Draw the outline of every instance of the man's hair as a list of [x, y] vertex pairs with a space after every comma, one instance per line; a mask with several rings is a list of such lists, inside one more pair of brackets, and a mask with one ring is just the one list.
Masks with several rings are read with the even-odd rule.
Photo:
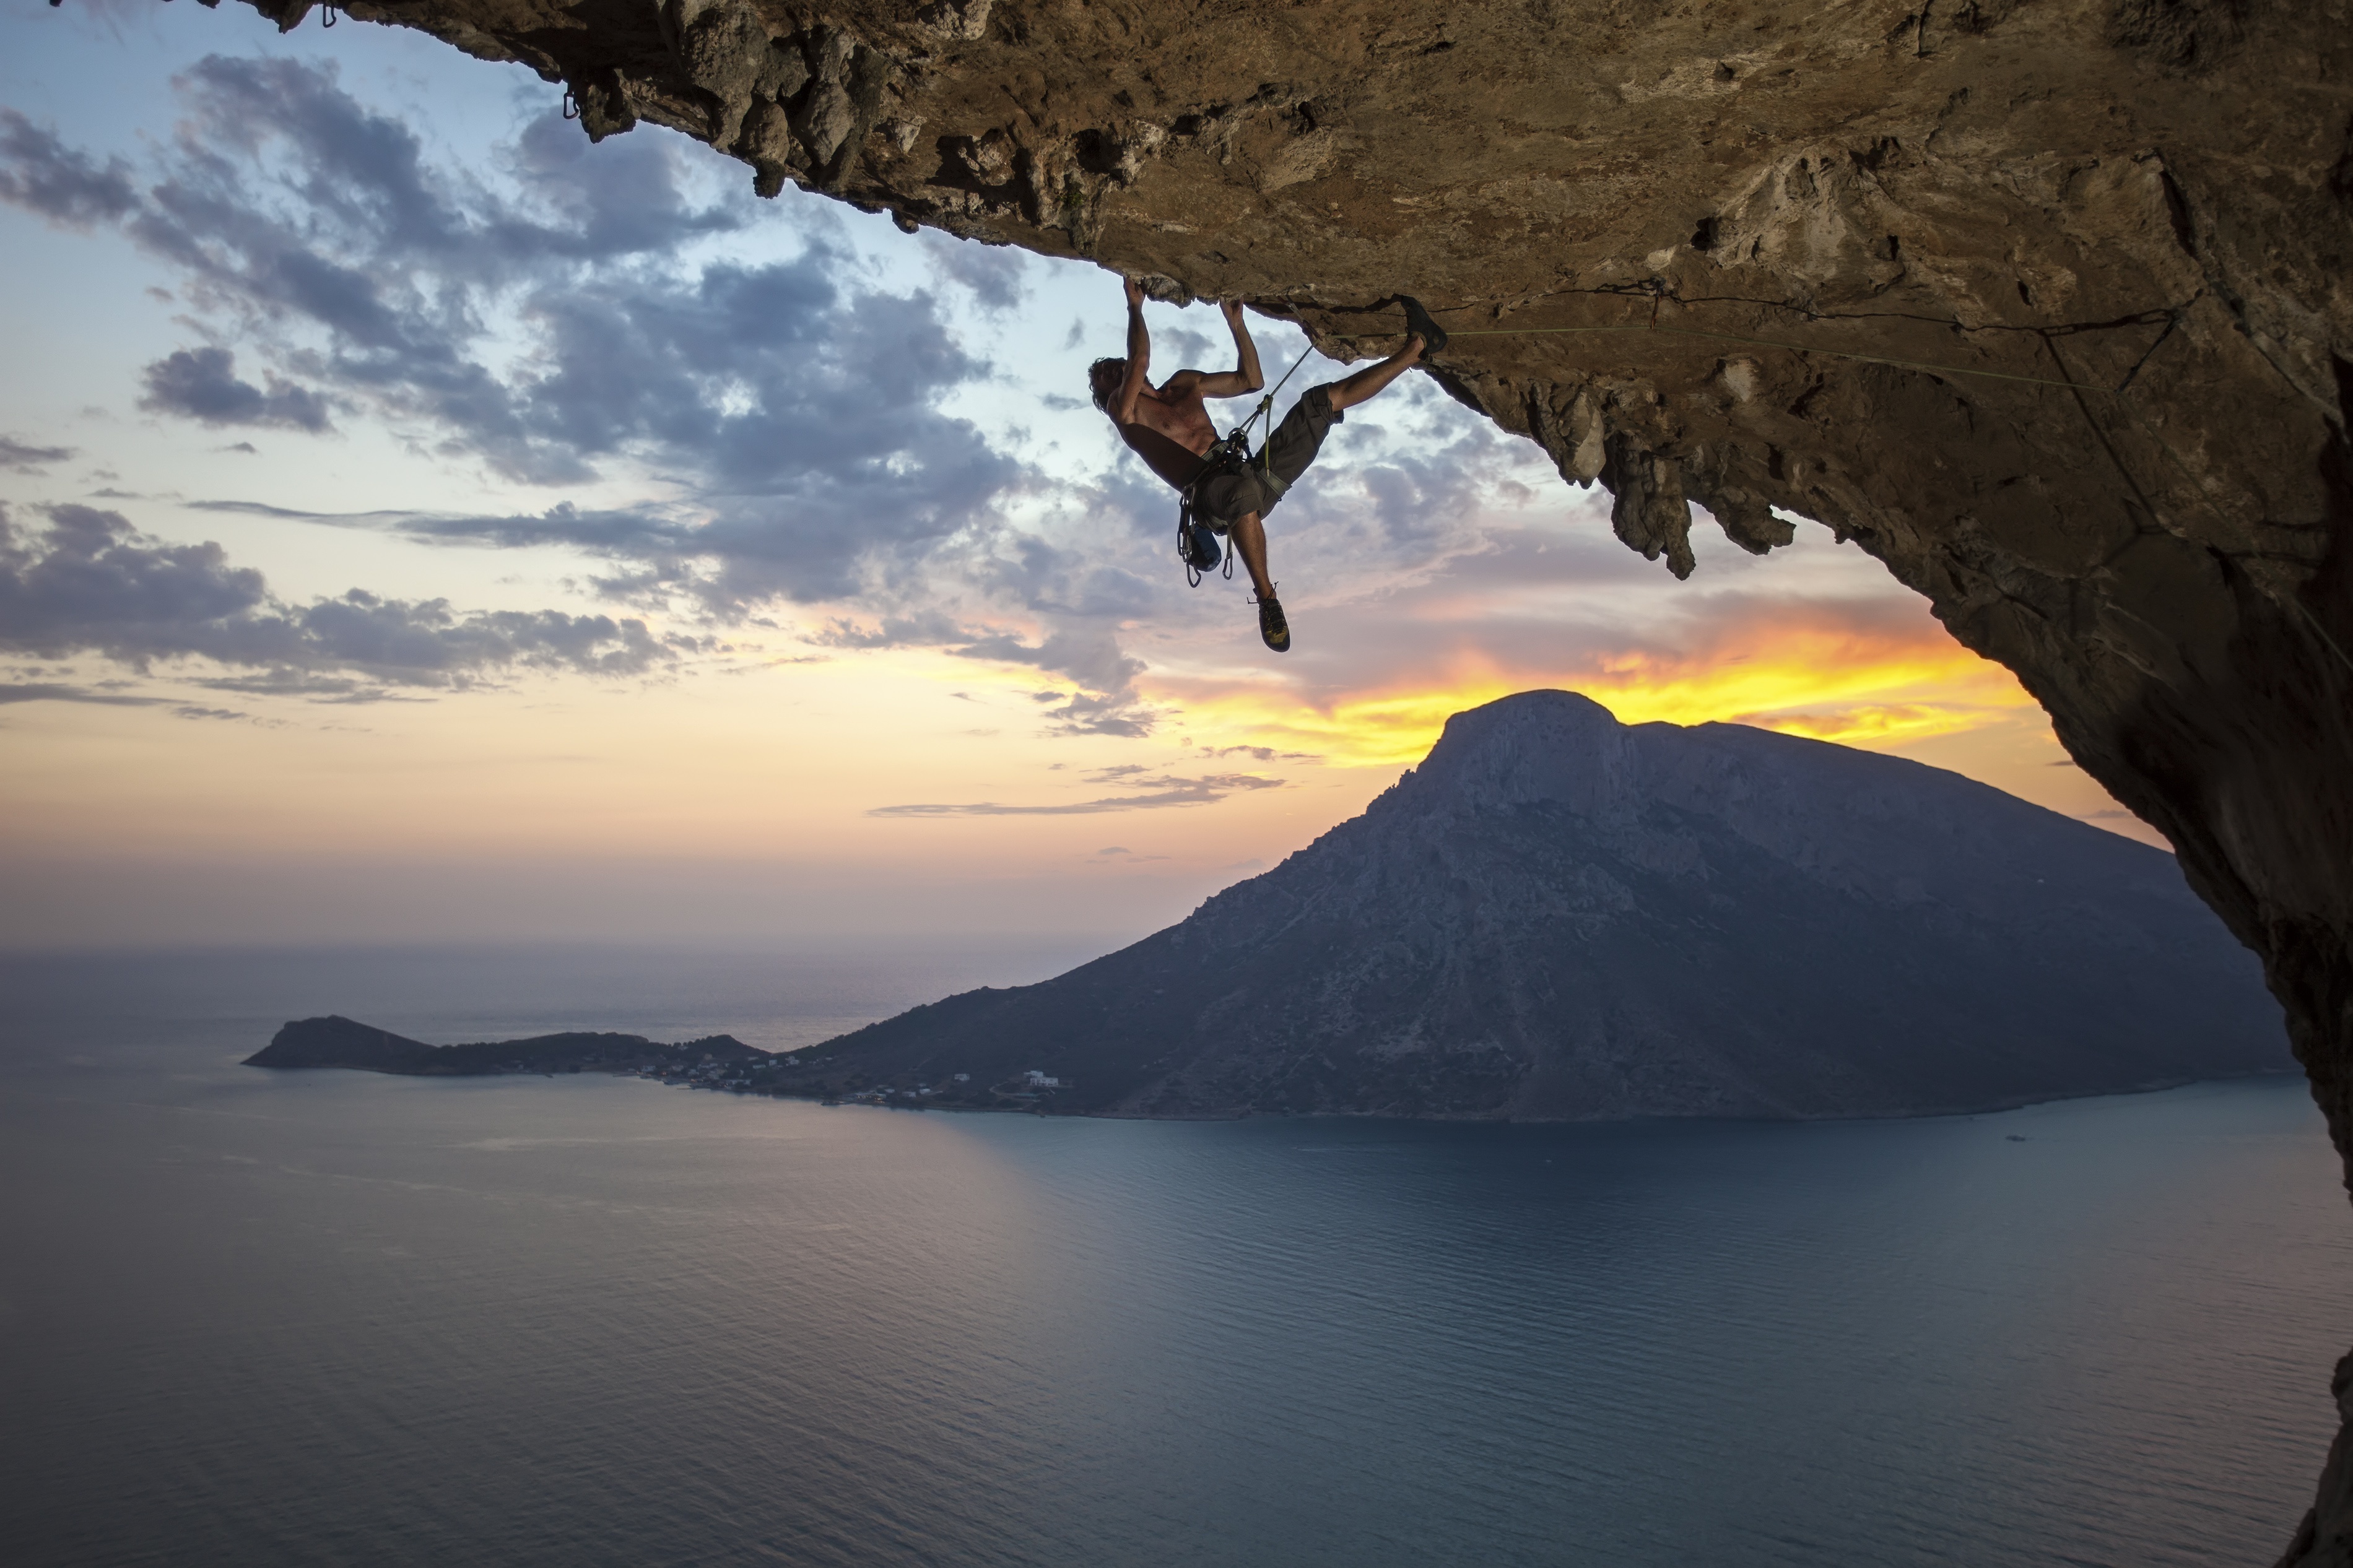
[[[1128, 362], [1124, 358], [1107, 357], [1095, 362], [1089, 367], [1089, 381], [1093, 402], [1100, 411], [1110, 413], [1110, 398], [1125, 380]], [[1107, 379], [1104, 374], [1107, 370], [1113, 374]]]

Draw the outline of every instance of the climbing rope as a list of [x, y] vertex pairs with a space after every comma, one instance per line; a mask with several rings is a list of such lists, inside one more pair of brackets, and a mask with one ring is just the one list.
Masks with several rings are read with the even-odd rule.
[[1288, 381], [1315, 352], [1312, 345], [1295, 362], [1273, 387], [1261, 398], [1256, 407], [1241, 425], [1229, 433], [1228, 442], [1240, 442], [1246, 453], [1254, 450], [1248, 442], [1252, 426], [1264, 422], [1264, 428], [1255, 450], [1262, 473], [1271, 480], [1271, 476], [1269, 448], [1272, 428], [1271, 410], [1274, 399]]
[[[1841, 351], [1776, 340], [1661, 325], [1657, 321], [1554, 327], [1459, 329], [1449, 331], [1449, 338], [1496, 335], [1518, 336], [1592, 333], [1641, 333], [1678, 336], [1838, 358], [1943, 374], [1968, 375], [2082, 391], [2110, 392], [2105, 388], [2069, 381]], [[1398, 335], [1387, 333], [1344, 336], [1337, 341], [1362, 342]]]

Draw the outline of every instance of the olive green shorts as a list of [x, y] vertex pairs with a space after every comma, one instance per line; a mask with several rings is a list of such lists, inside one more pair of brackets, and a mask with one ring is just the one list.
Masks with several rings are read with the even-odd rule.
[[1329, 427], [1345, 420], [1344, 413], [1332, 407], [1329, 384], [1311, 388], [1275, 427], [1246, 472], [1214, 475], [1202, 481], [1194, 498], [1197, 511], [1215, 525], [1227, 525], [1253, 511], [1264, 517], [1316, 458]]

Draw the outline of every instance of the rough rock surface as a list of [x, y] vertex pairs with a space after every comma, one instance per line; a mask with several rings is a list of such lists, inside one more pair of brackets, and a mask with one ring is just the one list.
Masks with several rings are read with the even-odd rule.
[[[1150, 275], [1161, 294], [1239, 294], [1345, 353], [1387, 325], [1374, 302], [1410, 287], [1466, 330], [1436, 373], [1463, 400], [1544, 445], [1567, 478], [1609, 485], [1621, 538], [1683, 573], [1694, 500], [1751, 550], [1788, 537], [1773, 508], [1829, 522], [1928, 597], [1957, 638], [2017, 671], [2083, 766], [2174, 842], [2192, 884], [2260, 956], [2340, 1150], [2353, 1152], [2353, 0], [1493, 0], [1456, 5], [1011, 0], [353, 0], [353, 18], [421, 27], [483, 58], [522, 60], [567, 85], [592, 137], [653, 121], [742, 157], [764, 191], [792, 180], [917, 223]], [[2342, 1444], [2293, 1559], [2353, 1563], [2353, 1447]], [[284, 26], [311, 0], [250, 0]]]
[[1149, 1115], [1227, 1115], [1259, 1110], [1531, 1119], [1930, 1115], [2292, 1068], [2257, 964], [2188, 889], [2171, 856], [1918, 763], [1731, 724], [1623, 726], [1587, 698], [1531, 691], [1456, 716], [1424, 763], [1366, 809], [1265, 874], [1222, 891], [1181, 924], [1043, 984], [962, 994], [815, 1047], [829, 1072], [871, 1082], [993, 1083], [1038, 1069], [1066, 1082], [1055, 1107]]

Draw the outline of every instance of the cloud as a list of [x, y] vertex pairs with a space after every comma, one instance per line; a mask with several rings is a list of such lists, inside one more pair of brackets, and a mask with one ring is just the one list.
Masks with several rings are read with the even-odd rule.
[[86, 705], [167, 709], [178, 717], [194, 720], [213, 720], [272, 723], [242, 711], [185, 702], [172, 698], [142, 695], [54, 682], [0, 682], [0, 706], [42, 701], [54, 701]]
[[32, 474], [41, 472], [38, 465], [69, 460], [75, 455], [75, 448], [58, 447], [42, 447], [21, 442], [6, 436], [0, 436], [0, 467], [20, 473]]
[[[94, 653], [142, 670], [156, 660], [196, 658], [270, 673], [237, 689], [310, 692], [320, 679], [357, 673], [396, 686], [460, 689], [514, 668], [556, 669], [610, 677], [640, 677], [678, 662], [676, 654], [638, 620], [554, 611], [454, 611], [446, 601], [389, 600], [359, 589], [298, 605], [276, 598], [259, 572], [231, 565], [219, 544], [170, 544], [140, 534], [121, 514], [72, 504], [47, 508], [48, 528], [37, 534], [0, 510], [0, 650], [49, 658]], [[353, 699], [364, 689], [338, 682], [322, 694]]]
[[948, 805], [903, 805], [871, 808], [866, 815], [876, 817], [904, 817], [1071, 816], [1216, 804], [1234, 793], [1284, 787], [1283, 780], [1247, 774], [1218, 774], [1188, 779], [1172, 776], [1136, 779], [1133, 782], [1150, 786], [1146, 793], [1067, 803], [1032, 805], [1005, 805], [990, 802]]
[[0, 198], [61, 225], [83, 229], [101, 221], [123, 219], [136, 209], [140, 201], [129, 166], [116, 156], [102, 163], [63, 145], [54, 134], [39, 128], [16, 110], [0, 108]]
[[976, 240], [955, 238], [930, 228], [923, 231], [923, 244], [935, 271], [965, 287], [984, 310], [1002, 312], [1019, 305], [1028, 273], [1025, 254], [1007, 245], [990, 246]]
[[110, 706], [143, 707], [158, 705], [162, 699], [95, 689], [86, 687], [50, 682], [0, 682], [0, 705], [43, 701], [54, 701]]
[[1169, 857], [1163, 855], [1139, 855], [1123, 847], [1110, 847], [1098, 851], [1095, 856], [1088, 858], [1086, 864], [1139, 865], [1145, 863], [1167, 860]]
[[[726, 522], [699, 521], [678, 510], [648, 507], [586, 510], [564, 502], [540, 514], [467, 515], [397, 510], [325, 514], [244, 500], [215, 500], [188, 502], [188, 510], [299, 521], [390, 531], [433, 542], [485, 544], [503, 548], [563, 545], [616, 561], [621, 568], [598, 584], [617, 595], [664, 587], [687, 588], [707, 610], [725, 609], [729, 619], [742, 618], [760, 601], [750, 582], [758, 568], [741, 544], [740, 530]], [[1103, 605], [1082, 592], [1082, 605], [1048, 605], [1065, 622], [1032, 643], [1015, 631], [973, 626], [934, 605], [921, 604], [866, 619], [834, 616], [807, 639], [817, 646], [862, 651], [924, 647], [966, 658], [1037, 668], [1077, 682], [1080, 690], [1040, 695], [1054, 705], [1045, 715], [1057, 732], [1140, 737], [1150, 733], [1159, 715], [1134, 689], [1145, 665], [1123, 651], [1116, 631], [1087, 618], [1087, 610]], [[967, 576], [997, 587], [1020, 574], [1020, 565], [999, 561], [968, 564]], [[1048, 596], [1037, 584], [1007, 595], [1034, 603]], [[1051, 548], [1032, 541], [1020, 553], [1033, 563]]]
[[328, 403], [317, 393], [269, 374], [268, 392], [234, 375], [234, 354], [225, 348], [211, 347], [176, 352], [147, 366], [142, 375], [147, 390], [139, 405], [145, 410], [185, 416], [210, 426], [283, 426], [318, 433], [329, 428]]
[[1007, 633], [985, 637], [953, 650], [958, 657], [1030, 666], [1069, 677], [1094, 691], [1111, 693], [1126, 691], [1145, 668], [1142, 662], [1124, 654], [1113, 633], [1096, 626], [1055, 630], [1033, 647]]
[[237, 710], [187, 704], [177, 704], [173, 709], [174, 715], [185, 719], [252, 722], [270, 724], [274, 721], [259, 720], [252, 715]]
[[[939, 612], [928, 611], [918, 614], [883, 617], [872, 626], [861, 626], [845, 618], [837, 618], [807, 640], [818, 646], [864, 650], [913, 647], [935, 647], [965, 640], [975, 635]], [[970, 700], [968, 693], [951, 693]]]
[[994, 634], [946, 650], [957, 657], [1032, 667], [1067, 677], [1080, 685], [1079, 691], [1032, 694], [1046, 708], [1045, 715], [1058, 732], [1141, 738], [1150, 733], [1160, 715], [1136, 694], [1134, 683], [1146, 666], [1124, 652], [1114, 633], [1102, 626], [1078, 626], [1054, 629], [1033, 647], [1010, 634]]
[[[110, 222], [184, 275], [182, 293], [215, 344], [182, 349], [148, 367], [144, 406], [209, 424], [325, 429], [330, 408], [404, 426], [426, 446], [526, 483], [586, 483], [618, 461], [659, 470], [687, 492], [680, 511], [615, 529], [616, 517], [558, 507], [535, 519], [409, 519], [400, 525], [453, 543], [566, 543], [616, 561], [608, 592], [638, 600], [682, 594], [712, 616], [741, 618], [768, 602], [848, 599], [905, 586], [932, 554], [997, 530], [997, 501], [1029, 478], [970, 422], [941, 412], [942, 396], [992, 372], [965, 353], [933, 294], [889, 294], [860, 284], [856, 261], [810, 232], [757, 261], [693, 258], [694, 244], [750, 222], [738, 203], [699, 207], [688, 198], [691, 153], [674, 139], [636, 136], [592, 146], [552, 112], [525, 124], [502, 163], [511, 189], [434, 161], [408, 126], [354, 100], [329, 64], [210, 56], [176, 79], [184, 112], [175, 136], [134, 177], [120, 160], [101, 163], [14, 113], [0, 122], [0, 197], [63, 224]], [[953, 270], [983, 300], [1011, 299], [1021, 263], [968, 250]]]

